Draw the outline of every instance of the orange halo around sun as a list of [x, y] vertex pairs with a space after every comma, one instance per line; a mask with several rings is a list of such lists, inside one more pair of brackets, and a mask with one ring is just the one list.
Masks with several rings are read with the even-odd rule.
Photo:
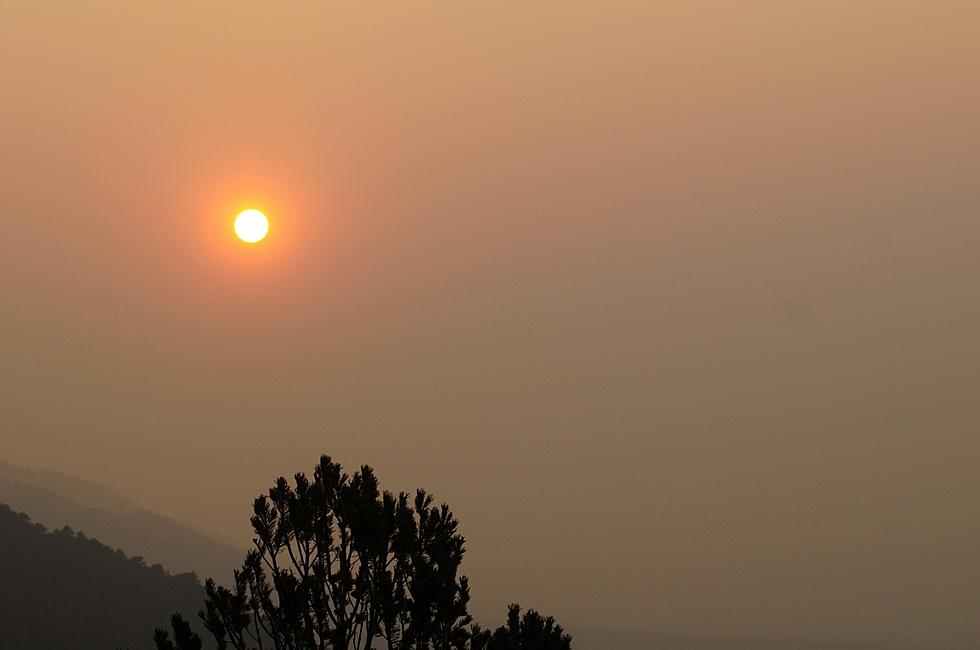
[[249, 209], [243, 211], [237, 215], [234, 224], [234, 230], [237, 237], [242, 241], [249, 244], [253, 244], [261, 242], [266, 236], [269, 230], [269, 220], [261, 211], [253, 209]]

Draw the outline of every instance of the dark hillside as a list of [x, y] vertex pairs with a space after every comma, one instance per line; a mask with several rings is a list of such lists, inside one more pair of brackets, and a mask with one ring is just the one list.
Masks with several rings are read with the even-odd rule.
[[159, 565], [146, 566], [140, 558], [127, 558], [125, 554], [68, 529], [51, 532], [0, 503], [0, 648], [43, 650], [110, 650], [114, 648], [152, 649], [152, 630], [167, 621], [171, 612], [178, 611], [194, 620], [203, 600], [203, 590], [192, 574], [170, 575]]
[[[112, 547], [123, 549], [130, 554], [143, 557], [150, 564], [160, 563], [172, 573], [195, 572], [203, 580], [211, 576], [219, 582], [229, 582], [233, 570], [238, 567], [244, 552], [229, 545], [221, 543], [189, 527], [157, 514], [144, 510], [115, 511], [99, 507], [92, 507], [79, 499], [69, 498], [52, 489], [39, 485], [37, 481], [47, 476], [62, 476], [54, 473], [19, 475], [16, 481], [0, 477], [0, 503], [5, 503], [15, 511], [29, 513], [32, 520], [54, 530], [67, 526]], [[35, 479], [30, 484], [22, 479]]]

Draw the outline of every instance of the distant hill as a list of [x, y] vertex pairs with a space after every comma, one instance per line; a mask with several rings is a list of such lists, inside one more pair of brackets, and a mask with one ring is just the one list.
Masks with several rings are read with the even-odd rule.
[[53, 650], [111, 650], [115, 648], [151, 650], [153, 628], [164, 626], [172, 612], [179, 611], [188, 619], [194, 619], [203, 602], [203, 589], [192, 574], [170, 575], [159, 565], [147, 566], [139, 558], [131, 558], [79, 533], [67, 529], [51, 532], [5, 505], [0, 503], [0, 647], [12, 649]]
[[35, 487], [40, 487], [84, 505], [120, 513], [139, 510], [139, 506], [119, 493], [99, 484], [55, 471], [21, 467], [0, 461], [0, 479]]
[[[36, 471], [0, 463], [0, 502], [8, 504], [14, 510], [27, 513], [32, 520], [53, 529], [68, 526], [108, 545], [144, 559], [151, 564], [160, 563], [173, 573], [195, 572], [202, 580], [212, 576], [220, 583], [230, 582], [233, 569], [240, 566], [245, 551], [217, 541], [189, 527], [162, 516], [141, 509], [121, 495], [95, 484], [54, 472]], [[45, 486], [45, 480], [50, 480], [59, 490]], [[65, 496], [63, 489], [72, 497]]]

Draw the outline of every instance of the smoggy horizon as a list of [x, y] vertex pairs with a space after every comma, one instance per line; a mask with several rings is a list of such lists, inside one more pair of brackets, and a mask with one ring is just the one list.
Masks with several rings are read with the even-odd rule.
[[[2, 171], [0, 262], [0, 459], [97, 480], [147, 507], [246, 545], [251, 501], [279, 476], [308, 471], [326, 453], [350, 470], [369, 463], [392, 492], [425, 487], [459, 516], [476, 610], [501, 613], [512, 600], [556, 616], [565, 627], [622, 628], [651, 634], [880, 644], [890, 647], [974, 647], [978, 598], [980, 362], [979, 149], [980, 5], [969, 2], [685, 2], [430, 4], [384, 8], [214, 3], [206, 6], [8, 3], [0, 12], [0, 163]], [[235, 241], [229, 220], [246, 207], [263, 209], [272, 223], [268, 239], [252, 248]]]

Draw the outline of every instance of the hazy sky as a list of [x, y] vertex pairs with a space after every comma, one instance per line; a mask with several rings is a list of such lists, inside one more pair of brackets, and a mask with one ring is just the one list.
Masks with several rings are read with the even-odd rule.
[[[977, 643], [980, 592], [980, 3], [833, 1], [387, 3], [373, 8], [347, 3], [46, 3], [5, 0], [0, 18], [0, 458], [98, 479], [150, 507], [246, 544], [250, 500], [280, 475], [310, 469], [322, 452], [349, 466], [371, 463], [391, 490], [426, 487], [451, 504], [462, 522], [477, 614], [499, 616], [512, 599], [557, 615], [566, 626], [622, 627], [661, 633], [861, 641], [951, 647]], [[232, 240], [229, 219], [242, 207], [263, 207], [274, 223], [269, 241], [250, 249]]]

